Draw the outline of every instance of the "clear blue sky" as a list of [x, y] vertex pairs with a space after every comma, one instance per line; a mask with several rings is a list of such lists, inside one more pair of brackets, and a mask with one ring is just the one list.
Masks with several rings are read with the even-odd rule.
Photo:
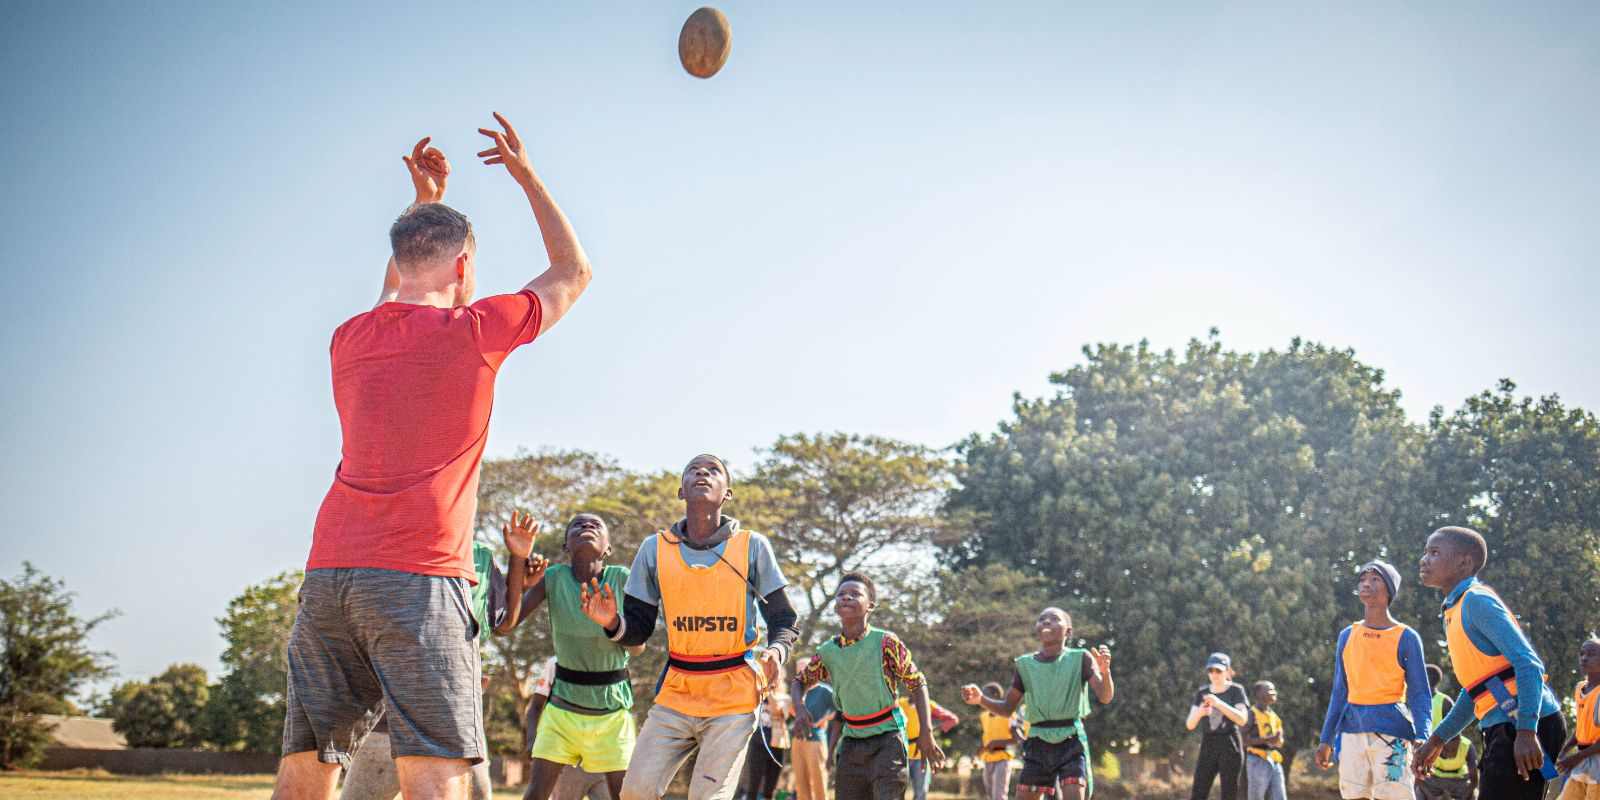
[[725, 2], [735, 39], [728, 67], [711, 81], [692, 80], [676, 65], [676, 32], [696, 3], [510, 4], [24, 3], [0, 1], [0, 125], [6, 150], [0, 252], [13, 309], [0, 317], [3, 366], [0, 569], [13, 576], [26, 558], [79, 592], [82, 611], [123, 610], [95, 638], [133, 678], [188, 660], [214, 669], [222, 646], [213, 620], [246, 584], [303, 564], [315, 511], [339, 457], [326, 350], [332, 328], [374, 302], [387, 252], [386, 227], [411, 196], [399, 156], [426, 133], [455, 161], [448, 199], [478, 224], [480, 293], [517, 289], [545, 264], [531, 216], [507, 175], [472, 159], [491, 109], [511, 117], [592, 257], [596, 278], [587, 296], [548, 337], [512, 358], [501, 376], [490, 455], [543, 446], [596, 449], [638, 469], [672, 466], [705, 449], [742, 461], [784, 432], [845, 429], [944, 446], [1006, 417], [1012, 392], [1044, 393], [1047, 373], [1079, 363], [1084, 343], [1146, 339], [1165, 348], [1218, 326], [1232, 348], [1282, 347], [1295, 335], [1351, 348], [1386, 372], [1416, 418], [1512, 376], [1526, 390], [1600, 408], [1595, 302], [1600, 295], [1600, 4], [1346, 2], [907, 4]]

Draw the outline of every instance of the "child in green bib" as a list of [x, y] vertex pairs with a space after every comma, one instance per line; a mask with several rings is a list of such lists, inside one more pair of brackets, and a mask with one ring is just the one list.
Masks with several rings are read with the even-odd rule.
[[[867, 800], [903, 800], [909, 785], [907, 746], [904, 735], [905, 719], [897, 704], [896, 684], [908, 690], [919, 719], [931, 720], [925, 676], [916, 667], [906, 646], [891, 632], [869, 626], [867, 619], [876, 606], [876, 588], [870, 578], [857, 572], [843, 575], [835, 593], [835, 607], [843, 631], [820, 646], [815, 657], [796, 675], [790, 696], [803, 698], [807, 689], [826, 680], [832, 682], [838, 714], [845, 724], [836, 754], [836, 797]], [[931, 725], [921, 726], [917, 746], [930, 769], [938, 769], [944, 765], [945, 755], [935, 740]], [[796, 704], [796, 725], [802, 728], [811, 724], [805, 704]]]
[[563, 549], [570, 559], [568, 564], [551, 564], [542, 557], [530, 558], [527, 567], [529, 588], [515, 605], [511, 625], [519, 624], [540, 605], [547, 603], [556, 660], [548, 704], [541, 716], [531, 752], [533, 773], [524, 800], [547, 800], [566, 766], [575, 764], [590, 773], [604, 773], [613, 796], [618, 796], [637, 735], [632, 714], [633, 697], [628, 668], [629, 656], [642, 650], [642, 646], [627, 648], [613, 641], [585, 612], [585, 606], [609, 601], [613, 606], [628, 580], [629, 568], [603, 563], [612, 550], [607, 525], [597, 514], [580, 513], [568, 523]]
[[1023, 766], [1018, 785], [1018, 800], [1032, 800], [1043, 797], [1059, 797], [1071, 800], [1085, 800], [1092, 790], [1092, 776], [1087, 743], [1082, 720], [1090, 714], [1090, 689], [1102, 705], [1110, 703], [1114, 694], [1110, 649], [1104, 646], [1091, 650], [1065, 647], [1072, 631], [1070, 615], [1054, 606], [1041, 611], [1035, 622], [1035, 633], [1040, 645], [1038, 652], [1017, 657], [1013, 663], [1012, 686], [1004, 699], [986, 697], [975, 684], [962, 686], [963, 701], [983, 707], [996, 715], [1009, 716], [1022, 704], [1030, 732], [1023, 744]]

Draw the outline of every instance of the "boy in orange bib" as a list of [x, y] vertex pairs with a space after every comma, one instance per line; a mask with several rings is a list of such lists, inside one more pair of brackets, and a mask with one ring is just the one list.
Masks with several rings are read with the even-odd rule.
[[[669, 660], [658, 687], [655, 702], [638, 737], [621, 789], [622, 800], [659, 800], [688, 756], [698, 750], [688, 788], [688, 800], [728, 800], [737, 788], [761, 697], [773, 686], [797, 636], [796, 615], [784, 591], [785, 583], [769, 541], [762, 534], [740, 529], [738, 521], [722, 515], [722, 506], [734, 496], [723, 459], [704, 453], [693, 458], [683, 472], [678, 497], [685, 502], [686, 518], [643, 542], [630, 570], [621, 615], [608, 587], [583, 607], [586, 613], [623, 647], [645, 644], [655, 630], [658, 616], [664, 616]], [[756, 619], [758, 611], [767, 626], [767, 644], [760, 647]]]
[[1600, 800], [1600, 638], [1590, 637], [1579, 649], [1579, 671], [1586, 679], [1575, 688], [1574, 703], [1576, 726], [1574, 734], [1563, 747], [1561, 753], [1573, 748], [1577, 751], [1556, 761], [1556, 768], [1566, 776], [1566, 784], [1558, 800]]

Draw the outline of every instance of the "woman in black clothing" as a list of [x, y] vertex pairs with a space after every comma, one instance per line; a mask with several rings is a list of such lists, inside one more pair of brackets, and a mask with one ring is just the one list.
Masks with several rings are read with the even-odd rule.
[[1206, 665], [1209, 683], [1199, 689], [1191, 706], [1186, 722], [1187, 729], [1193, 730], [1205, 723], [1199, 755], [1195, 769], [1191, 800], [1208, 800], [1214, 779], [1221, 778], [1221, 800], [1236, 800], [1244, 755], [1241, 728], [1248, 720], [1248, 701], [1244, 688], [1232, 680], [1231, 658], [1223, 653], [1212, 653]]

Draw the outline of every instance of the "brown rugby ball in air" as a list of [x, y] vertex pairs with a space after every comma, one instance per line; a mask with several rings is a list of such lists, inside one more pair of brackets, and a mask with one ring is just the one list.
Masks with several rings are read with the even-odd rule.
[[726, 63], [731, 49], [731, 30], [726, 16], [718, 10], [710, 7], [702, 7], [691, 14], [682, 28], [678, 46], [681, 63], [688, 73], [698, 78], [705, 79], [714, 76]]

